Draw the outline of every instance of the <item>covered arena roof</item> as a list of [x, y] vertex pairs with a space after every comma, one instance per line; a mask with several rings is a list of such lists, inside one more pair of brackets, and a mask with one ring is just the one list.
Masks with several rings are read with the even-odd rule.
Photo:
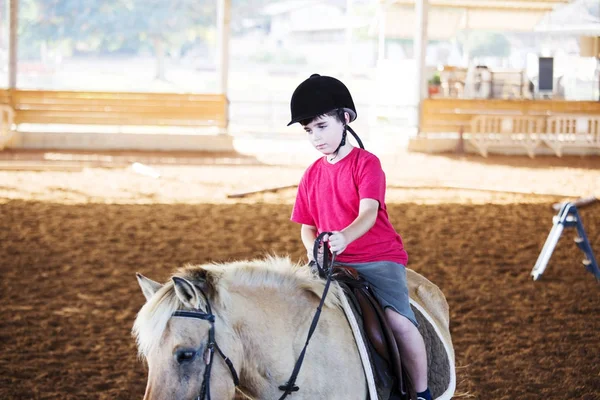
[[[486, 31], [519, 32], [532, 32], [541, 19], [557, 7], [568, 3], [569, 0], [446, 0], [429, 0], [428, 31], [428, 38], [435, 40], [441, 40], [455, 37], [458, 32], [471, 30]], [[389, 0], [380, 2], [384, 9], [386, 38], [414, 38], [416, 27], [415, 0]]]
[[[587, 36], [595, 36], [600, 37], [600, 15], [592, 15], [590, 8], [582, 1], [575, 1], [575, 2], [558, 7], [552, 12], [543, 17], [540, 22], [535, 28], [535, 32], [540, 32], [558, 34], [565, 34]], [[600, 6], [597, 6], [596, 12], [600, 12]]]

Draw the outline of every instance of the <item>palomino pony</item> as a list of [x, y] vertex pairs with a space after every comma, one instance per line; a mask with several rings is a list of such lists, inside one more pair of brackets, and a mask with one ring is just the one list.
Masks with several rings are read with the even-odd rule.
[[[144, 400], [233, 399], [236, 391], [234, 382], [239, 383], [238, 390], [246, 397], [254, 399], [280, 399], [283, 393], [279, 387], [286, 384], [307, 338], [307, 333], [324, 289], [324, 281], [311, 273], [308, 267], [292, 264], [289, 259], [272, 257], [259, 260], [185, 267], [181, 269], [166, 283], [162, 285], [138, 274], [138, 281], [147, 301], [138, 313], [133, 329], [140, 354], [148, 363], [148, 380]], [[324, 305], [319, 323], [313, 335], [296, 382], [299, 390], [290, 396], [294, 399], [367, 399], [367, 383], [353, 334], [340, 304], [339, 292], [331, 289]]]

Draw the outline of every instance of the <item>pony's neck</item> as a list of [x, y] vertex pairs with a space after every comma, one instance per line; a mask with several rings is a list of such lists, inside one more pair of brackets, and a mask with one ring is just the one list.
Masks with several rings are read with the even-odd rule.
[[305, 336], [298, 332], [299, 321], [303, 322], [311, 318], [314, 312], [317, 300], [307, 292], [285, 293], [277, 288], [267, 288], [258, 290], [257, 288], [236, 288], [230, 293], [233, 301], [231, 320], [233, 328], [241, 343], [243, 356], [240, 378], [241, 387], [249, 394], [263, 398], [273, 396], [273, 389], [286, 382], [273, 382], [280, 374], [288, 369], [291, 375], [295, 360], [281, 360], [282, 354], [290, 354], [285, 350], [293, 345], [292, 341], [296, 338], [304, 341]]

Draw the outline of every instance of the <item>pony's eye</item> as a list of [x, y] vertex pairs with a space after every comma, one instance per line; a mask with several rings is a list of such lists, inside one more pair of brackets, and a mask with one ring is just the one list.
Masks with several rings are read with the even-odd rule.
[[192, 350], [178, 350], [175, 355], [176, 361], [180, 364], [193, 361], [196, 357], [197, 356], [197, 352]]

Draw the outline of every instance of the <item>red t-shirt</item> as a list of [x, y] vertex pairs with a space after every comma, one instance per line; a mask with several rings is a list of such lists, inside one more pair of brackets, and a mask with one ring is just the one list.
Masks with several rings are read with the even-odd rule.
[[338, 261], [348, 263], [361, 263], [377, 261], [390, 261], [407, 265], [408, 257], [401, 238], [390, 223], [385, 202], [386, 180], [379, 159], [368, 151], [354, 147], [347, 156], [337, 163], [331, 164], [323, 157], [314, 162], [305, 172], [300, 182], [296, 199], [290, 220], [302, 224], [315, 226], [318, 232], [340, 231], [352, 223], [358, 216], [360, 200], [366, 198], [377, 200], [379, 204], [377, 218], [373, 227], [361, 237], [353, 242], [337, 257]]

